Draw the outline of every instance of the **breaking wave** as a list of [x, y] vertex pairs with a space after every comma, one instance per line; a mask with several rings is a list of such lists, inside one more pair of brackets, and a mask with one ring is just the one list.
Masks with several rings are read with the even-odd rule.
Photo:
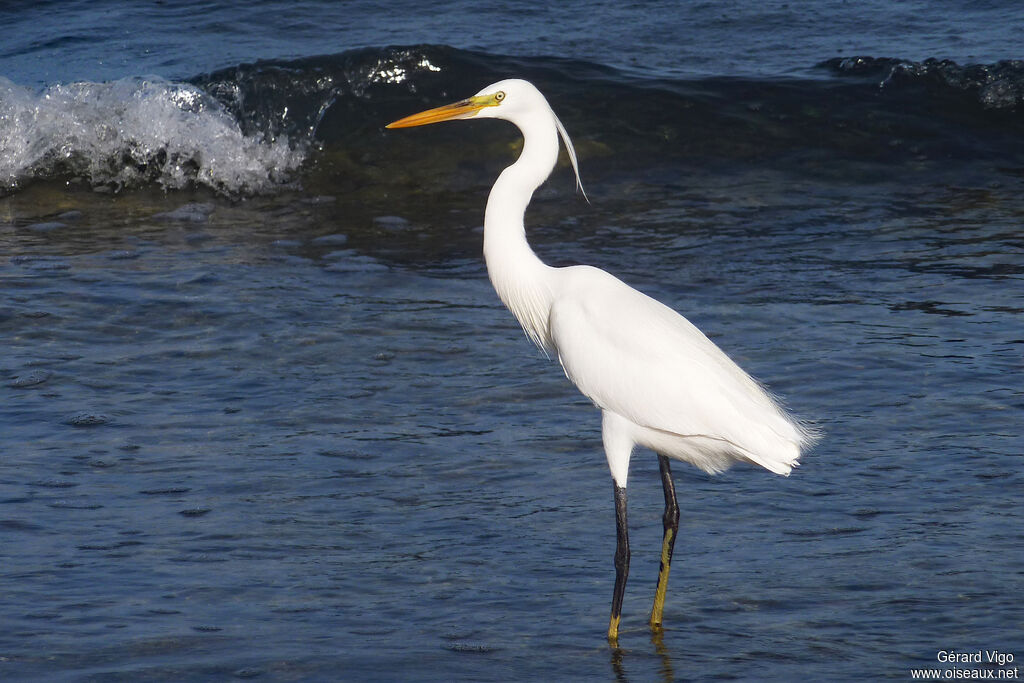
[[259, 132], [244, 134], [237, 120], [217, 100], [194, 85], [151, 78], [129, 78], [107, 83], [82, 82], [51, 86], [36, 93], [0, 77], [0, 188], [10, 191], [31, 180], [50, 178], [80, 178], [98, 189], [117, 190], [154, 182], [167, 190], [202, 185], [227, 194], [260, 192], [289, 181], [306, 158], [308, 144]]
[[[344, 182], [372, 182], [372, 165], [415, 139], [408, 137], [379, 142], [383, 124], [418, 107], [464, 96], [501, 77], [520, 76], [534, 80], [551, 98], [572, 133], [614, 152], [618, 164], [667, 157], [713, 160], [779, 154], [779, 161], [813, 157], [818, 149], [833, 148], [850, 157], [884, 161], [994, 154], [1018, 165], [1024, 119], [1024, 61], [965, 66], [946, 60], [909, 61], [889, 58], [847, 57], [821, 62], [818, 76], [801, 79], [711, 77], [686, 79], [646, 78], [598, 64], [556, 57], [512, 57], [437, 45], [355, 49], [334, 55], [236, 65], [181, 82], [135, 77], [110, 82], [57, 84], [36, 91], [0, 77], [0, 194], [8, 194], [37, 180], [78, 180], [102, 192], [151, 185], [170, 190], [204, 187], [232, 197], [271, 192], [311, 180], [333, 188]], [[437, 156], [458, 159], [470, 153], [457, 144]]]

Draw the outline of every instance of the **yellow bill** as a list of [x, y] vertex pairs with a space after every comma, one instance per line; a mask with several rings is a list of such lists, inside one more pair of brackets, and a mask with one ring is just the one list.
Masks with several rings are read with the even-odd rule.
[[399, 128], [419, 126], [450, 120], [471, 118], [484, 108], [498, 105], [504, 97], [504, 93], [496, 93], [488, 95], [481, 95], [468, 98], [455, 103], [431, 109], [402, 118], [387, 125], [386, 128]]

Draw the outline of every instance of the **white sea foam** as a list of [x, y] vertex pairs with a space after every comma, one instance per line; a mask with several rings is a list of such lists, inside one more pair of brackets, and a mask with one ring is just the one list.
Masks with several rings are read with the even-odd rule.
[[237, 121], [215, 99], [193, 85], [154, 78], [131, 78], [105, 83], [84, 82], [54, 85], [36, 93], [0, 77], [0, 191], [14, 189], [36, 178], [79, 177], [95, 186], [115, 190], [152, 182], [171, 190], [201, 184], [227, 194], [246, 194], [268, 191], [290, 180], [307, 155], [307, 144], [293, 144], [285, 136], [244, 135]]

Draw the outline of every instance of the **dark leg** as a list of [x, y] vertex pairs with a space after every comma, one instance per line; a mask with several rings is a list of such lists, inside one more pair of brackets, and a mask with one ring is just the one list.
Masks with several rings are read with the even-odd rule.
[[659, 463], [665, 498], [665, 509], [663, 517], [664, 532], [662, 553], [655, 599], [650, 621], [650, 626], [655, 629], [660, 628], [662, 623], [663, 611], [672, 556], [678, 529], [680, 515], [668, 457], [659, 454]]
[[614, 562], [616, 571], [616, 576], [608, 635], [609, 643], [613, 646], [617, 646], [618, 631], [625, 588], [629, 569], [630, 555], [627, 522], [627, 507], [626, 488], [614, 485], [614, 494], [616, 514], [617, 546]]

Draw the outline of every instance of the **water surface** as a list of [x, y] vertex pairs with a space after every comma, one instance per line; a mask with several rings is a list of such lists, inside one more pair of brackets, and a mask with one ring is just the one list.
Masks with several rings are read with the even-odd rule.
[[[532, 11], [518, 7], [431, 15], [401, 5], [386, 15], [365, 8], [265, 2], [112, 11], [105, 3], [61, 3], [4, 12], [17, 29], [0, 57], [0, 289], [1, 532], [0, 674], [13, 680], [351, 679], [474, 680], [903, 679], [942, 650], [998, 649], [1022, 657], [1021, 485], [1024, 276], [1024, 78], [1011, 21], [989, 22], [993, 10], [928, 5], [928, 28], [906, 8], [821, 4], [801, 15], [787, 5], [694, 6], [674, 14], [615, 8]], [[491, 289], [480, 258], [482, 211], [491, 181], [519, 150], [514, 128], [494, 121], [385, 132], [386, 121], [465, 95], [510, 74], [542, 86], [575, 140], [590, 204], [575, 194], [565, 159], [526, 217], [534, 249], [548, 262], [597, 264], [681, 311], [827, 436], [789, 479], [742, 466], [716, 478], [676, 465], [683, 517], [661, 639], [646, 630], [660, 547], [661, 494], [655, 457], [638, 451], [629, 477], [633, 561], [619, 652], [603, 641], [613, 580], [614, 514], [597, 413], [527, 341]], [[195, 47], [181, 48], [182, 27], [194, 27]]]

